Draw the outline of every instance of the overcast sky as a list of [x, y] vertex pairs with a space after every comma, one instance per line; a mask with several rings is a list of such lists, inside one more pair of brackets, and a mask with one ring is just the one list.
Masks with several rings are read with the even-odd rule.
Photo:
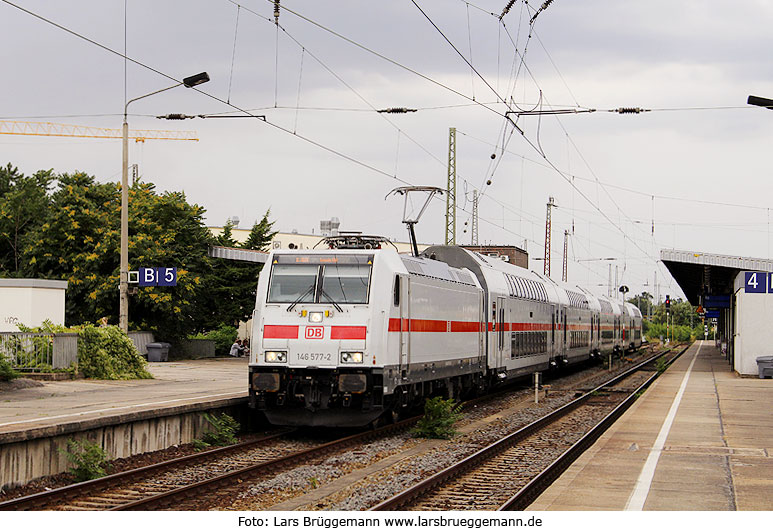
[[[748, 94], [773, 97], [770, 55], [773, 2], [760, 0], [730, 4], [718, 1], [642, 2], [556, 0], [528, 26], [535, 9], [518, 0], [499, 22], [506, 1], [394, 0], [389, 2], [282, 0], [279, 31], [273, 22], [273, 2], [261, 0], [229, 1], [104, 0], [59, 2], [20, 0], [12, 2], [121, 54], [125, 49], [132, 62], [16, 8], [0, 1], [1, 118], [119, 128], [125, 100], [171, 85], [174, 80], [206, 70], [213, 80], [195, 90], [179, 88], [131, 104], [129, 129], [195, 129], [200, 142], [151, 140], [130, 147], [130, 162], [139, 164], [141, 176], [164, 190], [181, 190], [207, 210], [207, 224], [220, 225], [235, 214], [246, 229], [269, 208], [279, 230], [319, 233], [319, 220], [337, 216], [343, 228], [405, 240], [401, 198], [384, 198], [391, 189], [404, 184], [446, 186], [449, 127], [457, 128], [458, 215], [457, 242], [468, 243], [472, 190], [480, 191], [480, 242], [526, 246], [535, 269], [541, 270], [546, 202], [554, 196], [552, 276], [560, 279], [564, 229], [571, 230], [569, 280], [604, 294], [611, 263], [632, 293], [655, 292], [652, 279], [657, 270], [661, 296], [680, 293], [657, 258], [662, 247], [766, 258], [771, 256], [770, 212], [773, 112], [745, 105]], [[0, 136], [0, 164], [12, 163], [25, 173], [51, 168], [58, 172], [85, 171], [103, 182], [120, 180], [121, 140]], [[445, 203], [435, 200], [416, 229], [421, 242], [443, 242]], [[239, 113], [238, 108], [266, 117], [266, 122], [252, 118], [160, 121], [155, 114]], [[509, 114], [523, 134], [504, 118], [506, 111], [533, 109], [597, 109], [592, 113], [529, 117]], [[373, 109], [412, 107], [416, 113], [384, 116]], [[607, 111], [621, 107], [642, 107], [650, 113], [623, 115]]]

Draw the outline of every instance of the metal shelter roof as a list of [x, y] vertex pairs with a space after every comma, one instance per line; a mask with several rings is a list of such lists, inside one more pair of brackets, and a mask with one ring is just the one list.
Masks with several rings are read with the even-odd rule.
[[663, 249], [660, 254], [661, 259], [684, 293], [691, 304], [696, 306], [700, 303], [699, 298], [702, 294], [709, 294], [716, 295], [732, 293], [734, 280], [739, 271], [760, 271], [773, 272], [773, 261], [766, 259], [734, 256], [690, 251]]
[[262, 263], [265, 263], [268, 257], [268, 253], [261, 251], [247, 249], [218, 246], [213, 246], [209, 248], [209, 256], [211, 257], [239, 261]]

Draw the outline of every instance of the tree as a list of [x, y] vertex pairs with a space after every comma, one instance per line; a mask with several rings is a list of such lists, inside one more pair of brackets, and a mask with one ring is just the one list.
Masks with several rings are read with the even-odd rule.
[[[222, 324], [235, 325], [240, 321], [248, 321], [255, 306], [255, 298], [258, 276], [263, 266], [259, 263], [230, 261], [222, 259], [213, 259], [212, 275], [206, 279], [210, 301], [208, 308], [212, 310], [207, 328], [214, 329]], [[254, 224], [246, 241], [239, 247], [258, 250], [266, 249], [276, 232], [272, 230], [274, 222], [269, 221], [269, 211], [267, 211], [261, 220]], [[223, 232], [217, 238], [218, 245], [229, 247], [238, 247], [232, 236], [232, 225], [230, 221], [224, 227]]]
[[0, 167], [0, 275], [13, 277], [21, 275], [23, 267], [22, 256], [28, 234], [41, 224], [49, 202], [48, 192], [53, 179], [51, 171], [40, 171], [29, 177], [25, 176], [9, 163], [6, 167]]
[[[120, 253], [120, 186], [116, 183], [98, 183], [94, 177], [81, 172], [56, 175], [47, 170], [28, 178], [9, 165], [0, 171], [0, 274], [68, 280], [65, 314], [67, 324], [93, 323], [105, 316], [115, 324], [118, 316], [118, 288]], [[151, 330], [157, 338], [174, 341], [195, 332], [215, 329], [223, 323], [232, 325], [249, 317], [253, 309], [260, 264], [213, 259], [208, 256], [208, 248], [213, 245], [237, 246], [229, 224], [218, 238], [214, 238], [203, 222], [204, 208], [188, 203], [182, 192], [157, 193], [153, 184], [139, 182], [129, 190], [129, 270], [136, 270], [142, 267], [177, 267], [177, 287], [142, 287], [129, 298], [129, 328]], [[242, 247], [253, 249], [266, 248], [274, 234], [268, 212], [254, 225], [247, 242]]]
[[628, 298], [628, 302], [633, 304], [638, 307], [642, 314], [645, 318], [650, 315], [652, 308], [652, 302], [653, 296], [644, 290], [640, 295], [637, 295], [629, 299]]
[[237, 243], [232, 234], [232, 230], [234, 226], [233, 222], [229, 219], [224, 226], [221, 234], [216, 237], [217, 244], [220, 246], [229, 247], [237, 247]]
[[247, 239], [242, 246], [247, 249], [268, 251], [268, 247], [277, 231], [272, 231], [274, 222], [269, 221], [270, 210], [267, 210], [260, 221], [254, 224]]
[[[671, 301], [670, 312], [669, 325], [690, 326], [695, 310], [689, 302], [679, 299]], [[666, 320], [666, 314], [665, 303], [656, 306], [653, 313], [653, 323], [665, 324]]]
[[[120, 234], [120, 188], [117, 183], [98, 184], [94, 178], [82, 173], [58, 176], [59, 189], [53, 194], [42, 225], [32, 232], [24, 255], [28, 262], [27, 273], [38, 277], [63, 278], [69, 281], [66, 308], [67, 323], [94, 322], [104, 316], [117, 320]], [[212, 272], [206, 249], [215, 241], [203, 223], [204, 208], [188, 204], [183, 193], [169, 192], [159, 195], [150, 183], [136, 183], [129, 192], [129, 270], [145, 267], [177, 267], [178, 283], [176, 287], [142, 287], [129, 301], [130, 328], [152, 330], [159, 339], [177, 339], [201, 328], [205, 321], [201, 308], [207, 291], [202, 280]]]
[[63, 174], [57, 177], [58, 188], [51, 197], [50, 207], [42, 213], [42, 224], [30, 232], [27, 245], [24, 250], [25, 274], [32, 277], [63, 279], [69, 281], [65, 311], [67, 324], [78, 324], [95, 321], [103, 316], [117, 316], [118, 310], [117, 286], [118, 280], [120, 231], [120, 199], [116, 183], [101, 184], [95, 182], [94, 178], [83, 173], [77, 172], [73, 174]]
[[157, 337], [172, 339], [184, 338], [192, 332], [202, 330], [206, 324], [205, 308], [210, 288], [205, 281], [212, 274], [212, 264], [207, 254], [209, 246], [214, 245], [214, 239], [203, 222], [204, 210], [201, 206], [189, 204], [183, 192], [167, 192], [157, 195], [154, 185], [147, 183], [137, 183], [129, 192], [130, 211], [129, 232], [129, 245], [130, 271], [143, 267], [177, 267], [177, 287], [142, 287], [130, 301], [130, 322], [138, 329], [155, 331]]

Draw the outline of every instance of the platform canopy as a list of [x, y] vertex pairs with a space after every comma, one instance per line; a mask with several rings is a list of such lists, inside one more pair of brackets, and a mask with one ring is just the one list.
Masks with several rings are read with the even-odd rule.
[[261, 263], [265, 263], [268, 257], [268, 253], [262, 251], [239, 248], [235, 248], [218, 246], [213, 246], [209, 248], [209, 257], [238, 261]]
[[773, 272], [773, 261], [766, 259], [743, 257], [682, 250], [665, 249], [660, 252], [660, 258], [680, 287], [691, 304], [696, 306], [701, 303], [700, 296], [705, 294], [716, 295], [731, 294], [733, 290], [733, 283], [738, 273], [742, 271], [760, 271]]

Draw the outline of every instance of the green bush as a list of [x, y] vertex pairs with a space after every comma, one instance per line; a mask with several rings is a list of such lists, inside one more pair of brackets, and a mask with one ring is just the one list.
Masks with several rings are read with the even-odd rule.
[[16, 371], [15, 371], [10, 363], [0, 354], [0, 381], [9, 381], [19, 377], [21, 375]]
[[193, 339], [206, 339], [215, 341], [215, 350], [217, 356], [226, 356], [230, 353], [230, 349], [237, 337], [238, 331], [235, 327], [223, 324], [216, 329], [205, 333], [200, 333], [191, 337]]
[[236, 434], [240, 427], [238, 422], [232, 417], [224, 413], [219, 416], [213, 416], [205, 412], [203, 415], [207, 422], [211, 425], [212, 429], [205, 432], [201, 439], [192, 440], [197, 451], [210, 446], [220, 446], [231, 445], [237, 443]]
[[449, 439], [454, 436], [456, 432], [453, 426], [461, 417], [461, 404], [456, 404], [452, 398], [446, 400], [441, 397], [435, 397], [425, 401], [424, 415], [413, 430], [414, 436], [419, 437], [437, 439]]
[[106, 453], [99, 445], [84, 440], [80, 441], [70, 439], [67, 443], [67, 447], [61, 450], [74, 465], [68, 470], [74, 475], [77, 482], [81, 482], [102, 477], [106, 474], [105, 467], [107, 459]]
[[644, 333], [647, 339], [652, 342], [658, 341], [662, 335], [664, 340], [669, 336], [673, 341], [680, 342], [694, 341], [697, 338], [703, 338], [703, 327], [699, 324], [692, 328], [686, 325], [678, 325], [669, 327], [668, 334], [664, 323], [652, 323], [645, 321]]
[[146, 368], [147, 364], [129, 338], [117, 326], [99, 327], [87, 325], [79, 332], [79, 346], [78, 350], [79, 368], [86, 378], [116, 380], [141, 379], [149, 379], [153, 378]]

